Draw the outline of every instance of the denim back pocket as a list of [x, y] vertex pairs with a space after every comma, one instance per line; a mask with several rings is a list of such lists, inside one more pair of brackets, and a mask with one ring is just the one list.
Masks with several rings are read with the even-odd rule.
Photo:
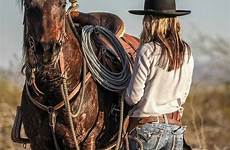
[[136, 130], [137, 134], [137, 138], [142, 141], [144, 148], [145, 149], [150, 150], [157, 149], [161, 144], [161, 140], [164, 130], [159, 128], [155, 128], [150, 125], [152, 124], [147, 124], [140, 127], [137, 127]]
[[182, 149], [183, 145], [184, 131], [185, 133], [186, 128], [184, 127], [179, 127], [179, 128], [172, 130], [173, 140], [172, 144], [173, 143], [175, 145], [171, 146], [175, 148], [173, 149]]
[[181, 126], [181, 127], [176, 126], [175, 128], [172, 128], [172, 134], [175, 135], [180, 135], [184, 134], [184, 133], [186, 129], [186, 127], [185, 126]]

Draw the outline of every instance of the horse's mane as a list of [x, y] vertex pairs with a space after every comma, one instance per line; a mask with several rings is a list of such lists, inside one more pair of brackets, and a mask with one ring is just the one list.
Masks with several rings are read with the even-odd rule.
[[21, 10], [23, 9], [24, 4], [25, 0], [16, 0], [19, 5]]

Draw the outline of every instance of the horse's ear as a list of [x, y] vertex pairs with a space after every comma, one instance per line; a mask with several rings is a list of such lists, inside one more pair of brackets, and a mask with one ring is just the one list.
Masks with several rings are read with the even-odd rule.
[[17, 4], [18, 3], [21, 10], [23, 10], [24, 2], [24, 0], [17, 0]]

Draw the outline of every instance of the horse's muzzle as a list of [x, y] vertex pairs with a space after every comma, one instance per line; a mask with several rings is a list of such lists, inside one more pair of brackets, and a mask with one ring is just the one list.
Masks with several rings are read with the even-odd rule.
[[50, 42], [46, 43], [48, 42], [43, 42], [39, 43], [40, 47], [40, 49], [41, 47], [43, 51], [46, 52], [50, 52], [54, 53], [59, 52], [61, 47], [61, 43], [58, 41], [51, 41], [53, 42]]

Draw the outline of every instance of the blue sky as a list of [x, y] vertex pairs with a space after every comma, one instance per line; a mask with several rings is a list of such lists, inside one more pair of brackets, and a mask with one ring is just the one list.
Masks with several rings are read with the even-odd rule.
[[[230, 40], [230, 0], [223, 0], [219, 1], [215, 0], [177, 0], [177, 9], [191, 9], [193, 14], [181, 17], [181, 21], [183, 25], [183, 33], [184, 37], [188, 42], [193, 37], [194, 37], [197, 32], [201, 32], [211, 37], [220, 36], [226, 39]], [[16, 0], [0, 0], [0, 67], [10, 67], [9, 64], [10, 61], [15, 59], [14, 55], [18, 55], [18, 60], [14, 61], [15, 63], [19, 63], [21, 58], [22, 37], [22, 17], [23, 15]], [[142, 0], [79, 0], [80, 10], [84, 12], [101, 11], [105, 11], [114, 13], [121, 17], [124, 21], [126, 25], [126, 32], [127, 32], [136, 36], [139, 36], [141, 29], [142, 16], [138, 16], [129, 14], [128, 11], [130, 9], [142, 9], [144, 1]]]

